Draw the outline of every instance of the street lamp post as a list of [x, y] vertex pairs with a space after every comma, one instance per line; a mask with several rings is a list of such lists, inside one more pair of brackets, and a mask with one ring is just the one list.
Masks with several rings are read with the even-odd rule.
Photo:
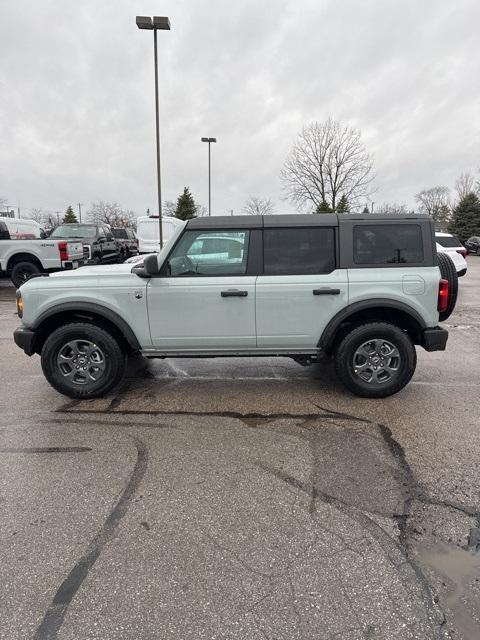
[[211, 147], [211, 143], [216, 143], [216, 138], [212, 137], [202, 137], [200, 141], [208, 143], [208, 215], [211, 216]]
[[136, 26], [140, 29], [153, 30], [154, 36], [154, 64], [155, 86], [156, 129], [156, 145], [157, 183], [159, 222], [159, 237], [160, 251], [163, 245], [162, 210], [161, 183], [160, 162], [160, 145], [159, 122], [159, 108], [158, 85], [158, 68], [157, 45], [157, 30], [170, 30], [170, 22], [168, 17], [163, 17], [153, 16], [155, 17], [136, 16]]

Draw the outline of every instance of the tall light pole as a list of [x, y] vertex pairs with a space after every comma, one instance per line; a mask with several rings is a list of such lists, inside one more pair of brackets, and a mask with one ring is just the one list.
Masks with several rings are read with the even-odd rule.
[[200, 141], [208, 143], [208, 215], [211, 216], [211, 147], [211, 143], [216, 143], [216, 138], [210, 137], [202, 137]]
[[170, 30], [170, 22], [168, 17], [163, 17], [153, 16], [155, 17], [136, 16], [136, 26], [140, 29], [153, 30], [154, 36], [154, 63], [155, 85], [156, 128], [156, 144], [157, 166], [157, 184], [158, 200], [159, 222], [159, 237], [160, 251], [163, 245], [162, 210], [161, 182], [160, 163], [160, 146], [159, 123], [159, 108], [158, 85], [158, 68], [157, 45], [157, 30]]
[[79, 221], [81, 224], [82, 220], [82, 216], [81, 209], [82, 203], [78, 203], [79, 217]]

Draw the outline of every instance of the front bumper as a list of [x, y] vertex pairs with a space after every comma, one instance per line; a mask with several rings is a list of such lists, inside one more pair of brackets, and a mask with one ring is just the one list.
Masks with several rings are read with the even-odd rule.
[[18, 327], [14, 332], [14, 338], [15, 344], [19, 347], [24, 351], [26, 355], [30, 356], [35, 353], [35, 335], [36, 335], [34, 331], [23, 327]]
[[422, 336], [422, 340], [421, 344], [426, 351], [441, 351], [445, 350], [448, 338], [448, 331], [440, 326], [436, 326], [438, 327], [428, 328], [423, 330]]

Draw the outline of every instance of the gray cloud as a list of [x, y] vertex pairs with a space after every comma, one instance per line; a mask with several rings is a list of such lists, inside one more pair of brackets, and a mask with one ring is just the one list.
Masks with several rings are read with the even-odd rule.
[[140, 214], [156, 207], [152, 35], [135, 28], [135, 13], [170, 15], [172, 32], [159, 33], [161, 106], [162, 172], [165, 199], [175, 199], [186, 184], [201, 203], [207, 203], [207, 150], [200, 136], [216, 136], [219, 142], [212, 148], [214, 213], [239, 212], [248, 195], [271, 197], [279, 210], [291, 210], [291, 205], [281, 202], [280, 166], [304, 122], [334, 116], [361, 129], [368, 149], [374, 153], [378, 179], [374, 200], [413, 203], [415, 191], [437, 184], [452, 185], [459, 172], [479, 167], [480, 70], [477, 40], [480, 6], [477, 0], [437, 1], [352, 0], [244, 1], [236, 4], [218, 0], [143, 2], [85, 0], [81, 3], [18, 1], [1, 6], [0, 193], [21, 206], [60, 210], [81, 200], [85, 205], [96, 199], [116, 200]]

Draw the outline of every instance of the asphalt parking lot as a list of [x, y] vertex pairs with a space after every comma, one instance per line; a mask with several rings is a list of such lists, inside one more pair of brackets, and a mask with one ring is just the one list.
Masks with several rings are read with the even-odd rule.
[[86, 639], [253, 639], [479, 639], [480, 633], [480, 386], [477, 367], [480, 354], [480, 258], [472, 256], [467, 276], [461, 279], [458, 307], [447, 323], [450, 333], [447, 353], [420, 353], [414, 381], [396, 396], [383, 400], [356, 399], [339, 385], [330, 366], [303, 368], [289, 359], [251, 359], [132, 361], [128, 381], [116, 395], [101, 400], [71, 401], [52, 390], [43, 378], [38, 357], [28, 358], [13, 344], [12, 333], [19, 321], [14, 314], [14, 290], [3, 280], [0, 289], [2, 387], [0, 422], [0, 542], [1, 548], [0, 639]]

